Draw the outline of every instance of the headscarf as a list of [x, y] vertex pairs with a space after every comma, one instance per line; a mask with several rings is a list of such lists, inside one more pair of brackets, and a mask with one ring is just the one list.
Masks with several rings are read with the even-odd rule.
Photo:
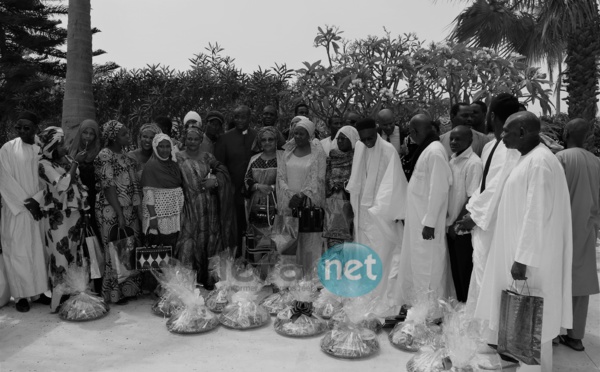
[[337, 139], [341, 132], [344, 135], [350, 140], [353, 150], [355, 147], [356, 142], [360, 140], [359, 134], [357, 130], [352, 126], [347, 125], [349, 126], [343, 126], [337, 133], [334, 139], [334, 140], [338, 140]]
[[[152, 143], [153, 149], [153, 154], [146, 164], [143, 170], [141, 180], [141, 187], [150, 187], [166, 189], [174, 189], [182, 186], [182, 178], [181, 171], [176, 161], [173, 142], [168, 135], [160, 133], [155, 136]], [[158, 144], [166, 139], [171, 145], [171, 155], [168, 159], [164, 159], [159, 156], [157, 150]]]
[[103, 125], [102, 130], [102, 137], [105, 147], [111, 142], [115, 141], [119, 132], [124, 126], [123, 124], [115, 120], [111, 120]]
[[276, 139], [276, 148], [280, 148], [284, 145], [285, 141], [283, 136], [277, 128], [273, 126], [269, 126], [260, 128], [252, 145], [251, 150], [256, 153], [263, 151], [262, 147], [261, 142], [262, 137], [266, 134], [272, 134]]
[[183, 120], [184, 127], [188, 120], [194, 120], [198, 122], [198, 126], [199, 125], [203, 124], [200, 116], [197, 112], [193, 111], [189, 111], [185, 116]]
[[301, 121], [305, 123], [301, 126], [306, 129], [309, 135], [309, 142], [315, 142], [313, 141], [320, 142], [314, 138], [315, 126], [309, 119], [303, 116], [296, 116], [291, 120], [290, 129], [288, 140], [283, 147], [284, 150], [294, 149], [296, 145], [294, 138], [294, 131], [296, 127], [300, 125]]
[[62, 142], [64, 139], [64, 134], [63, 130], [59, 127], [51, 126], [43, 130], [38, 136], [42, 154], [42, 157], [53, 160], [53, 156], [54, 152]]
[[[86, 157], [85, 162], [89, 163], [93, 161], [98, 154], [101, 149], [101, 144], [100, 131], [97, 122], [91, 119], [85, 119], [81, 124], [78, 130], [78, 132], [71, 146], [70, 156], [74, 158], [78, 153], [82, 151], [86, 151]], [[87, 129], [92, 129], [94, 132], [95, 138], [92, 143], [88, 143], [87, 146], [82, 139], [82, 133]]]
[[315, 131], [316, 128], [314, 123], [307, 118], [305, 117], [301, 117], [301, 119], [296, 125], [296, 127], [301, 127], [307, 130], [308, 134], [309, 134], [310, 140], [314, 139]]
[[142, 133], [145, 131], [149, 131], [153, 132], [155, 136], [162, 133], [162, 131], [158, 125], [154, 123], [148, 123], [141, 126], [138, 132], [138, 148], [141, 149], [141, 145]]

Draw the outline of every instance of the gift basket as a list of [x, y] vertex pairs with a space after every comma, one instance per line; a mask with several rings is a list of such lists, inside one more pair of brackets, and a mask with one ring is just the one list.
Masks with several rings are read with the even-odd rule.
[[406, 366], [408, 372], [435, 372], [449, 370], [452, 368], [446, 355], [446, 349], [437, 349], [430, 347], [425, 347], [409, 360]]
[[321, 349], [327, 354], [336, 357], [348, 359], [355, 359], [368, 357], [374, 355], [380, 348], [376, 333], [364, 326], [366, 317], [370, 310], [370, 303], [358, 300], [353, 300], [345, 304], [345, 320], [335, 323], [333, 329], [327, 332], [321, 342]]
[[59, 317], [64, 320], [73, 321], [87, 321], [97, 319], [106, 315], [109, 311], [109, 306], [102, 298], [91, 293], [88, 286], [90, 276], [88, 265], [80, 266], [74, 263], [67, 268], [64, 279], [62, 294], [70, 295], [70, 298], [62, 304], [58, 313]]
[[328, 325], [326, 321], [316, 316], [313, 312], [313, 301], [316, 296], [316, 288], [311, 281], [300, 281], [289, 290], [293, 298], [293, 303], [277, 314], [274, 326], [276, 332], [282, 335], [292, 337], [306, 337], [319, 335], [328, 329]]
[[316, 315], [321, 317], [325, 319], [330, 319], [333, 315], [341, 310], [343, 306], [343, 299], [324, 288], [320, 292], [319, 297], [315, 300], [314, 305], [314, 311]]
[[363, 310], [358, 321], [359, 325], [372, 331], [378, 333], [383, 327], [383, 321], [376, 315], [375, 310], [376, 307], [380, 302], [378, 297], [367, 296], [357, 297], [358, 298], [347, 299], [344, 304], [343, 307], [332, 315], [330, 325], [334, 328], [336, 324], [348, 322], [348, 315], [346, 309], [347, 304], [351, 304], [352, 308], [359, 308]]
[[219, 317], [221, 324], [229, 328], [241, 330], [257, 328], [267, 324], [270, 319], [269, 311], [257, 302], [258, 294], [262, 287], [261, 283], [256, 282], [254, 283], [248, 283], [244, 287], [239, 286], [238, 291], [232, 294], [228, 305], [223, 310]]
[[183, 267], [178, 261], [171, 259], [168, 265], [162, 267], [160, 272], [152, 271], [160, 284], [162, 290], [161, 297], [152, 305], [151, 309], [154, 314], [164, 317], [169, 317], [178, 310], [184, 306], [184, 305], [181, 299], [177, 294], [172, 292], [166, 284], [169, 282], [177, 282], [183, 285], [188, 285], [191, 291], [195, 288], [196, 271]]
[[413, 352], [419, 351], [421, 347], [428, 344], [437, 347], [441, 346], [442, 340], [440, 327], [428, 321], [428, 317], [435, 310], [437, 302], [433, 300], [430, 293], [423, 293], [417, 297], [413, 305], [408, 311], [405, 321], [397, 324], [389, 334], [388, 338], [392, 345], [404, 351]]
[[226, 307], [229, 302], [229, 297], [233, 283], [234, 276], [233, 274], [236, 269], [235, 260], [230, 256], [228, 251], [224, 251], [221, 255], [210, 258], [210, 268], [211, 274], [217, 281], [215, 284], [215, 289], [206, 296], [206, 305], [212, 312], [219, 313]]
[[267, 283], [273, 285], [274, 289], [274, 293], [264, 298], [260, 303], [263, 306], [268, 310], [271, 315], [276, 315], [295, 300], [289, 290], [290, 287], [294, 285], [301, 274], [302, 268], [294, 263], [288, 262], [281, 257], [271, 270], [267, 279]]

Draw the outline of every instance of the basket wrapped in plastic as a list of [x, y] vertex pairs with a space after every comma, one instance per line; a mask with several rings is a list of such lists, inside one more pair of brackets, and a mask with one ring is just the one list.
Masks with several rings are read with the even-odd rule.
[[61, 305], [58, 314], [61, 319], [71, 321], [87, 321], [97, 319], [106, 315], [109, 311], [109, 307], [102, 297], [97, 296], [91, 293], [88, 288], [89, 278], [89, 269], [87, 265], [79, 266], [74, 263], [69, 266], [66, 271], [62, 291], [63, 294], [69, 294], [70, 298]]
[[370, 330], [376, 333], [380, 332], [383, 327], [383, 323], [379, 317], [371, 311], [376, 305], [377, 298], [370, 298], [366, 297], [364, 298], [357, 298], [347, 301], [343, 308], [334, 313], [331, 318], [331, 327], [335, 327], [336, 324], [347, 322], [349, 321], [347, 311], [347, 307], [356, 308], [361, 308], [363, 312], [358, 315], [357, 324]]
[[406, 367], [408, 372], [437, 372], [446, 370], [450, 370], [451, 366], [448, 362], [450, 361], [446, 356], [446, 349], [437, 349], [429, 347], [425, 347], [411, 358], [407, 363]]
[[425, 293], [418, 296], [413, 305], [408, 311], [405, 321], [397, 324], [389, 334], [388, 338], [392, 345], [401, 350], [411, 352], [417, 352], [422, 347], [426, 345], [432, 345], [439, 348], [443, 343], [441, 336], [441, 328], [427, 320], [437, 302], [431, 298], [431, 293]]
[[206, 305], [212, 312], [219, 313], [225, 308], [229, 302], [229, 298], [234, 277], [234, 273], [236, 269], [235, 260], [230, 256], [228, 250], [219, 255], [211, 258], [210, 267], [211, 265], [211, 274], [217, 281], [215, 284], [215, 289], [206, 296]]
[[211, 312], [205, 305], [204, 299], [200, 294], [198, 288], [191, 291], [186, 290], [181, 294], [184, 306], [175, 312], [166, 323], [167, 328], [170, 332], [184, 334], [193, 334], [204, 333], [212, 330], [217, 327], [219, 323], [217, 315]]
[[283, 258], [280, 258], [271, 270], [267, 279], [267, 284], [272, 284], [274, 288], [274, 293], [264, 298], [260, 303], [263, 306], [268, 310], [271, 315], [275, 315], [291, 304], [294, 299], [289, 290], [289, 288], [295, 284], [300, 276], [301, 276], [302, 268], [294, 263], [288, 262]]
[[325, 319], [330, 319], [335, 313], [340, 311], [343, 307], [343, 303], [342, 298], [323, 288], [320, 292], [319, 297], [315, 300], [314, 305], [314, 310], [316, 315], [321, 317]]
[[184, 306], [181, 298], [170, 290], [166, 283], [171, 282], [177, 282], [183, 285], [187, 285], [192, 292], [195, 287], [196, 272], [195, 271], [185, 267], [181, 263], [171, 258], [169, 265], [162, 267], [160, 272], [156, 271], [152, 271], [160, 284], [162, 291], [161, 297], [153, 304], [151, 308], [154, 314], [165, 317], [169, 317], [178, 310]]
[[287, 306], [285, 309], [278, 313], [274, 326], [275, 331], [282, 335], [292, 337], [307, 337], [319, 335], [328, 329], [328, 325], [326, 321], [316, 316], [313, 312], [313, 301], [316, 296], [316, 288], [311, 281], [301, 281], [289, 290], [294, 299], [291, 305]]
[[256, 328], [260, 327], [268, 323], [270, 319], [269, 313], [263, 306], [258, 304], [257, 297], [261, 288], [260, 284], [247, 287], [240, 287], [238, 292], [233, 294], [229, 303], [223, 310], [219, 317], [221, 324], [229, 328], [241, 330]]

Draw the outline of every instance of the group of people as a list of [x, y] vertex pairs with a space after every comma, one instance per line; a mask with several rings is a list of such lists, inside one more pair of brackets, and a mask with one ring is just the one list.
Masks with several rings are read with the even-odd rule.
[[[580, 118], [568, 123], [563, 133], [567, 149], [554, 155], [540, 138], [541, 122], [510, 94], [500, 94], [492, 99], [489, 108], [483, 102], [454, 104], [450, 112], [452, 129], [440, 136], [440, 125], [425, 111], [416, 112], [403, 131], [390, 109], [382, 109], [374, 120], [353, 113], [328, 119], [329, 134], [323, 135], [316, 128], [306, 104], [297, 105], [290, 128], [282, 132], [276, 127], [278, 112], [273, 105], [263, 108], [261, 129], [250, 129], [251, 111], [246, 105], [235, 108], [232, 128], [223, 133], [225, 118], [219, 111], [209, 111], [204, 122], [198, 113], [190, 111], [183, 120], [184, 131], [178, 139], [172, 137], [172, 122], [166, 117], [140, 127], [136, 151], [125, 152], [131, 142], [127, 126], [112, 120], [100, 127], [92, 119], [82, 122], [73, 144], [68, 148], [62, 128], [47, 127], [37, 135], [38, 117], [26, 111], [15, 125], [18, 137], [0, 148], [1, 239], [7, 280], [18, 311], [29, 310], [28, 298], [49, 302], [54, 311], [61, 302], [60, 284], [68, 265], [75, 260], [82, 237], [82, 226], [92, 226], [104, 247], [106, 264], [102, 280], [94, 285], [107, 301], [121, 303], [138, 294], [148, 283], [144, 276], [132, 270], [126, 278], [114, 271], [107, 245], [121, 234], [134, 237], [140, 244], [156, 242], [173, 247], [173, 255], [198, 273], [198, 282], [211, 290], [214, 283], [209, 274], [209, 258], [225, 250], [240, 253], [256, 225], [271, 224], [273, 216], [294, 216], [302, 208], [322, 208], [325, 220], [319, 229], [299, 232], [292, 247], [278, 253], [296, 255], [296, 262], [309, 272], [327, 249], [350, 241], [365, 244], [377, 253], [383, 264], [383, 277], [375, 292], [385, 310], [413, 304], [416, 294], [430, 291], [437, 298], [454, 297], [465, 304], [473, 316], [487, 322], [489, 343], [497, 342], [501, 291], [511, 287], [513, 281], [526, 280], [529, 288], [544, 299], [542, 342], [542, 369], [551, 371], [551, 348], [547, 347], [563, 327], [570, 330], [560, 341], [581, 351], [590, 294], [599, 293], [595, 264], [595, 244], [600, 222], [600, 160], [582, 148], [591, 125]], [[52, 288], [51, 301], [42, 294]]]

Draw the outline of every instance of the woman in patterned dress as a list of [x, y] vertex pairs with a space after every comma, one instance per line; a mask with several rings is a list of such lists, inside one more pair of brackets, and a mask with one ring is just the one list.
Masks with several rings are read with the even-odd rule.
[[233, 188], [227, 168], [217, 161], [212, 154], [200, 151], [200, 147], [204, 134], [198, 127], [190, 127], [187, 131], [185, 139], [185, 150], [176, 154], [178, 164], [182, 172], [185, 203], [182, 214], [181, 229], [175, 252], [178, 259], [185, 265], [197, 271], [198, 281], [208, 289], [212, 289], [214, 284], [208, 273], [208, 259], [224, 250], [234, 247], [237, 235], [234, 216], [233, 197]]
[[81, 233], [84, 222], [84, 211], [89, 209], [87, 202], [87, 192], [79, 176], [78, 161], [84, 161], [85, 155], [78, 156], [75, 161], [67, 155], [68, 151], [64, 143], [64, 131], [58, 127], [49, 127], [40, 133], [39, 137], [42, 156], [39, 162], [39, 178], [44, 188], [44, 201], [41, 206], [44, 213], [44, 239], [50, 255], [48, 272], [53, 294], [50, 306], [53, 312], [57, 311], [63, 291], [64, 276], [69, 265], [77, 260], [77, 248], [81, 239]]
[[119, 276], [112, 266], [111, 257], [108, 246], [111, 227], [117, 224], [120, 229], [128, 228], [134, 232], [135, 241], [139, 243], [139, 222], [137, 210], [140, 203], [140, 196], [139, 185], [136, 174], [136, 163], [124, 153], [123, 147], [129, 145], [130, 139], [128, 129], [122, 124], [113, 120], [104, 124], [102, 131], [102, 136], [105, 146], [100, 152], [94, 161], [96, 176], [96, 188], [97, 192], [96, 209], [96, 217], [105, 251], [105, 260], [106, 264], [102, 287], [105, 301], [121, 304], [126, 302], [128, 297], [137, 296], [140, 292], [141, 279], [139, 273], [135, 271], [130, 271], [128, 276]]

